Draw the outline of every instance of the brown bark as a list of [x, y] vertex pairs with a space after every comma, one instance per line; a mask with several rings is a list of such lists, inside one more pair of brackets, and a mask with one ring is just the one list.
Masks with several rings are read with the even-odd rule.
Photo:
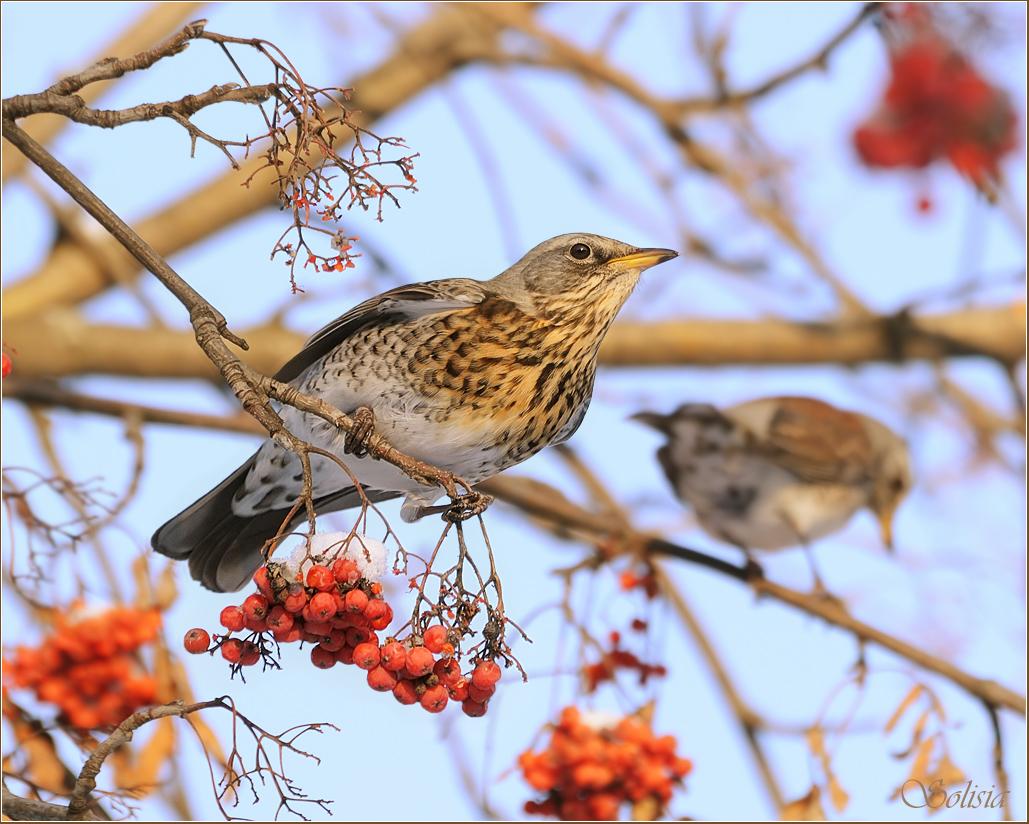
[[[823, 324], [803, 324], [777, 320], [730, 320], [690, 319], [651, 323], [626, 321], [614, 324], [600, 352], [601, 363], [615, 367], [834, 364], [854, 365], [867, 362], [986, 355], [1011, 364], [1023, 359], [1025, 348], [1024, 303], [1005, 306], [974, 308], [899, 321], [889, 318], [844, 320]], [[214, 378], [215, 371], [189, 331], [90, 324], [72, 309], [50, 311], [34, 319], [18, 318], [4, 322], [4, 341], [13, 348], [16, 373], [24, 378], [57, 377], [93, 373], [156, 378]], [[304, 336], [277, 326], [247, 328], [242, 334], [250, 346], [245, 361], [264, 374], [273, 373], [301, 347]]]

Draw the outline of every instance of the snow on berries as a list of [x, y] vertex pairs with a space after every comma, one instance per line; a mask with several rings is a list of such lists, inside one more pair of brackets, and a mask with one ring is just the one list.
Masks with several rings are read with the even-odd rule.
[[[141, 707], [154, 703], [158, 699], [155, 679], [143, 670], [139, 662], [138, 650], [155, 639], [161, 624], [161, 615], [156, 611], [122, 606], [87, 614], [80, 613], [58, 618], [53, 632], [38, 647], [18, 646], [4, 664], [4, 677], [14, 687], [32, 689], [39, 700], [56, 706], [60, 710], [59, 719], [80, 730], [102, 729], [115, 726]], [[204, 638], [194, 635], [186, 644], [200, 645]]]
[[[464, 673], [455, 647], [461, 642], [456, 632], [437, 623], [414, 620], [405, 627], [419, 626], [405, 638], [381, 635], [393, 621], [393, 609], [383, 596], [383, 586], [374, 576], [385, 575], [385, 546], [364, 536], [346, 543], [347, 533], [312, 537], [311, 548], [304, 547], [284, 563], [268, 562], [253, 575], [257, 591], [248, 595], [241, 604], [223, 607], [218, 618], [224, 633], [209, 633], [200, 627], [188, 630], [183, 643], [188, 652], [218, 654], [229, 663], [234, 675], [263, 661], [264, 667], [279, 668], [279, 646], [292, 643], [310, 644], [309, 663], [318, 669], [330, 669], [340, 664], [364, 670], [366, 683], [372, 690], [392, 694], [401, 705], [418, 705], [430, 713], [440, 713], [451, 703], [459, 705], [466, 715], [477, 718], [485, 713], [503, 672], [485, 649], [476, 652]], [[314, 554], [317, 547], [329, 554]]]
[[693, 767], [689, 760], [678, 756], [676, 739], [672, 736], [655, 736], [649, 724], [637, 715], [623, 717], [581, 713], [576, 707], [567, 707], [561, 712], [558, 722], [552, 727], [550, 740], [542, 751], [527, 750], [519, 756], [518, 765], [526, 782], [543, 796], [525, 803], [526, 813], [556, 817], [562, 820], [612, 820], [620, 818], [628, 806], [633, 820], [654, 820], [666, 814], [669, 802]]

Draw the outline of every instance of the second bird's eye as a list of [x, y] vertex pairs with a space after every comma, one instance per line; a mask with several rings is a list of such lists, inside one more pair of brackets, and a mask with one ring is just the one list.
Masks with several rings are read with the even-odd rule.
[[592, 255], [592, 250], [588, 245], [581, 243], [576, 243], [571, 248], [569, 254], [575, 259], [580, 260], [584, 260]]

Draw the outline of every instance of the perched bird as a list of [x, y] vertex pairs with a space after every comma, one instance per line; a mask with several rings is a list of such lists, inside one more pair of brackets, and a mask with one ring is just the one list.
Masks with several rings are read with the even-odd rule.
[[[318, 331], [274, 377], [365, 421], [398, 450], [477, 483], [527, 459], [545, 447], [568, 440], [582, 422], [592, 394], [598, 350], [608, 328], [645, 269], [678, 256], [672, 249], [640, 248], [592, 234], [566, 234], [540, 243], [510, 268], [490, 280], [446, 279], [399, 287], [364, 302]], [[262, 561], [264, 548], [277, 533], [302, 491], [302, 467], [297, 456], [269, 439], [227, 479], [158, 529], [151, 540], [155, 551], [176, 559], [189, 559], [191, 575], [212, 590], [227, 591], [242, 588]], [[344, 433], [320, 418], [285, 406], [280, 413], [292, 434], [335, 455], [356, 452], [343, 459], [372, 502], [407, 495], [401, 515], [408, 522], [422, 516], [444, 491], [419, 485], [391, 464], [361, 455]], [[333, 460], [311, 454], [314, 505], [321, 514], [360, 505], [353, 481]], [[305, 519], [303, 508], [286, 529]]]
[[[885, 546], [892, 548], [892, 517], [913, 483], [907, 445], [887, 427], [869, 416], [836, 408], [817, 399], [800, 397], [772, 397], [754, 400], [720, 410], [708, 404], [687, 403], [668, 415], [642, 411], [632, 417], [667, 435], [667, 443], [658, 450], [658, 460], [679, 499], [690, 504], [703, 528], [711, 535], [741, 548], [752, 563], [750, 550], [775, 550], [809, 543], [842, 528], [859, 509], [867, 506], [878, 518]], [[822, 585], [812, 562], [816, 583]]]

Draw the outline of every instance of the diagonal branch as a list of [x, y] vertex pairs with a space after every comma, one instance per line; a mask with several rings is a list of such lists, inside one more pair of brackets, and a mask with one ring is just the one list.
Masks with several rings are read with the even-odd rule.
[[707, 554], [628, 527], [616, 519], [595, 514], [571, 502], [558, 490], [541, 482], [515, 477], [498, 477], [477, 485], [481, 490], [517, 507], [540, 520], [545, 527], [560, 537], [573, 537], [596, 542], [599, 538], [620, 546], [622, 552], [638, 551], [659, 556], [674, 558], [698, 565], [752, 586], [758, 595], [765, 595], [849, 632], [863, 641], [872, 643], [952, 682], [989, 705], [1025, 715], [1026, 697], [992, 680], [974, 676], [951, 663], [918, 647], [855, 618], [842, 605], [813, 593], [803, 593], [764, 578], [754, 578], [747, 569]]
[[[270, 405], [269, 399], [273, 398], [320, 417], [337, 427], [349, 432], [356, 426], [352, 419], [319, 399], [304, 395], [292, 387], [258, 373], [241, 362], [226, 344], [226, 340], [246, 349], [246, 341], [228, 330], [224, 316], [208, 302], [169, 266], [165, 260], [71, 172], [12, 121], [4, 120], [4, 135], [116, 239], [179, 300], [189, 313], [196, 342], [215, 366], [247, 412], [255, 418], [276, 442], [299, 455], [307, 452], [310, 447], [287, 430], [281, 418]], [[399, 452], [380, 436], [373, 434], [367, 445], [369, 454], [392, 463], [420, 483], [440, 485], [452, 498], [457, 496], [457, 484], [469, 489], [469, 485], [452, 474]]]

